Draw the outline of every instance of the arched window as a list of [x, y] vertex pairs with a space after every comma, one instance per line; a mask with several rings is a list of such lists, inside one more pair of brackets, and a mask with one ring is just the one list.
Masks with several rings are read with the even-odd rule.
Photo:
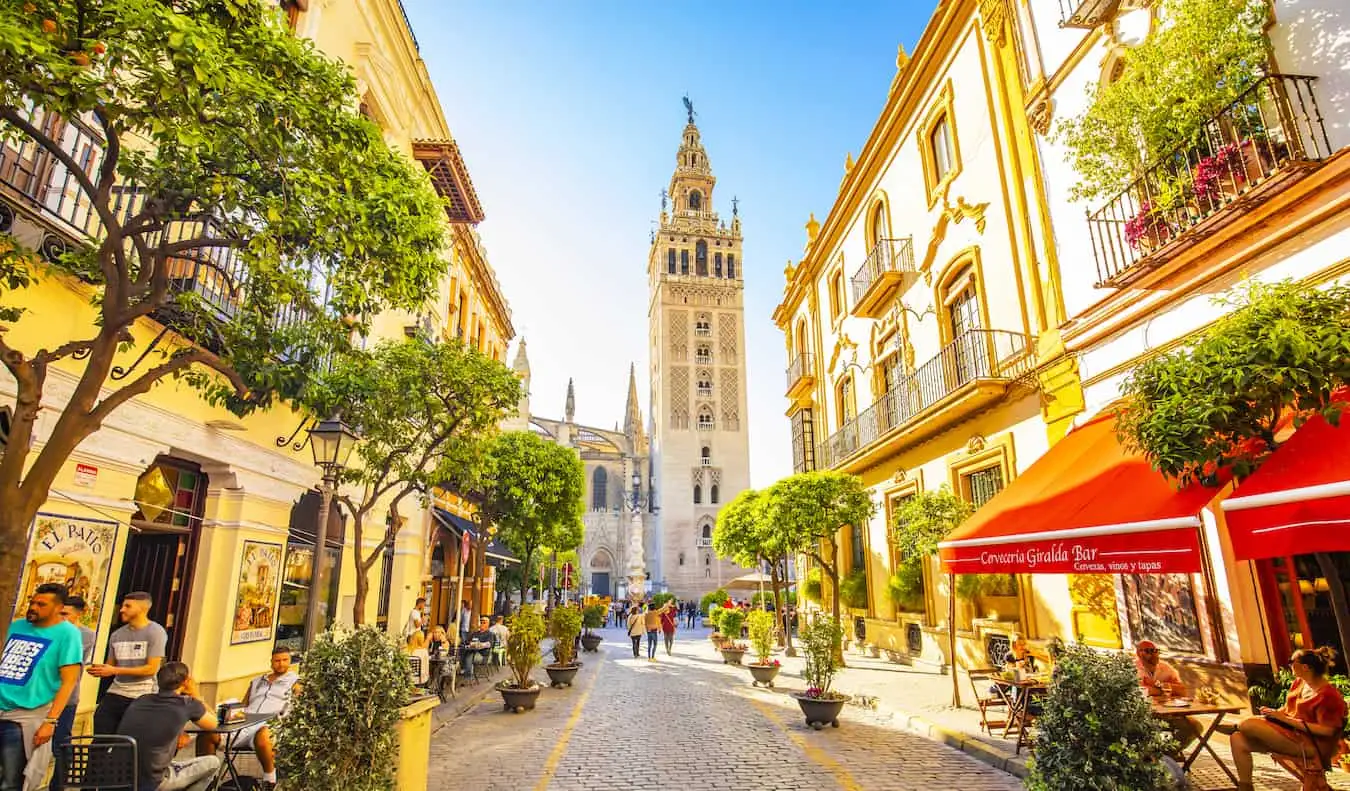
[[681, 265], [680, 270], [680, 274], [685, 275], [689, 275], [689, 255], [688, 250], [680, 250], [680, 261]]
[[667, 252], [667, 266], [668, 274], [676, 274], [676, 253], [674, 248], [669, 248]]
[[701, 537], [704, 539], [710, 540], [712, 536], [711, 537], [712, 529], [712, 524], [704, 523], [701, 530]]
[[805, 319], [800, 319], [797, 325], [795, 344], [795, 349], [797, 356], [807, 352], [806, 331], [806, 324]]
[[978, 331], [982, 325], [978, 295], [973, 268], [967, 266], [948, 279], [942, 292], [946, 323], [953, 349], [953, 367], [956, 380], [954, 384], [963, 384], [984, 372], [987, 365], [982, 335]]
[[714, 421], [713, 414], [710, 408], [705, 406], [701, 408], [697, 417], [697, 426], [699, 430], [709, 431], [714, 429]]
[[693, 490], [693, 500], [694, 504], [701, 504], [702, 500], [702, 488], [700, 484], [695, 484]]
[[710, 488], [710, 503], [715, 504], [719, 503], [719, 486], [716, 484], [712, 484]]
[[840, 428], [856, 416], [856, 404], [853, 389], [852, 376], [846, 376], [836, 385], [836, 414]]
[[732, 279], [736, 278], [735, 259], [735, 254], [727, 253], [727, 264], [726, 277]]
[[689, 209], [697, 211], [702, 209], [702, 195], [698, 190], [694, 190], [689, 193], [688, 200]]
[[700, 276], [707, 276], [708, 272], [707, 251], [707, 245], [705, 241], [699, 240], [696, 244], [696, 274]]
[[712, 355], [710, 346], [701, 344], [696, 348], [696, 363], [703, 365], [710, 365], [712, 362]]
[[592, 476], [592, 510], [605, 510], [607, 506], [608, 473], [604, 467], [597, 466], [594, 470]]
[[710, 378], [705, 375], [701, 375], [697, 382], [697, 396], [704, 398], [710, 398], [712, 395], [712, 383]]
[[935, 123], [929, 135], [929, 143], [932, 153], [932, 158], [935, 181], [940, 181], [952, 169], [954, 162], [948, 119], [944, 116]]
[[714, 273], [716, 277], [722, 277], [723, 269], [723, 261], [722, 254], [719, 252], [714, 254]]
[[883, 240], [890, 237], [884, 202], [878, 200], [873, 209], [870, 220], [870, 228], [871, 234], [870, 241], [873, 248]]
[[711, 447], [706, 445], [701, 448], [701, 465], [705, 467], [711, 466]]
[[696, 317], [695, 328], [696, 335], [700, 337], [710, 337], [712, 332], [711, 318], [706, 314], [701, 314]]
[[836, 271], [831, 277], [830, 281], [829, 298], [830, 311], [832, 320], [838, 318], [845, 308], [845, 301], [842, 272]]

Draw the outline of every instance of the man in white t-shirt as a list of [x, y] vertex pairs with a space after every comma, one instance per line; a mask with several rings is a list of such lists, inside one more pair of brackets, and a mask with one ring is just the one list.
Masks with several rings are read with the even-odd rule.
[[505, 647], [511, 630], [504, 624], [504, 617], [498, 614], [493, 625], [487, 630], [492, 633], [495, 639], [495, 644], [500, 647]]
[[426, 598], [420, 597], [416, 600], [414, 608], [410, 612], [402, 635], [405, 640], [414, 632], [422, 630], [425, 622], [424, 611], [426, 604]]
[[[251, 683], [244, 701], [245, 713], [283, 716], [289, 707], [292, 695], [299, 689], [298, 675], [291, 667], [292, 657], [289, 649], [278, 645], [272, 652], [270, 666], [271, 672], [255, 678]], [[264, 789], [276, 784], [275, 748], [270, 725], [276, 725], [274, 721], [270, 723], [257, 723], [241, 730], [234, 742], [236, 750], [253, 749], [263, 770]], [[197, 738], [197, 755], [214, 755], [221, 741], [220, 734], [204, 733]]]

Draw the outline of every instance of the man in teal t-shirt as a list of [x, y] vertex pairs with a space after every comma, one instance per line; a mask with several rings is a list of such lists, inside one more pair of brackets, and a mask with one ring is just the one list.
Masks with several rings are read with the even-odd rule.
[[82, 654], [82, 639], [78, 630], [64, 619], [61, 613], [66, 597], [66, 588], [56, 584], [39, 585], [30, 600], [25, 619], [12, 622], [0, 658], [0, 791], [16, 791], [22, 788], [25, 768], [32, 751], [52, 738], [54, 727], [80, 677]]

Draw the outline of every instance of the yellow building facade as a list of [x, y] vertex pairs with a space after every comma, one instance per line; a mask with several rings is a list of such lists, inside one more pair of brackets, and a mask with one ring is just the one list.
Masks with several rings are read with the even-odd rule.
[[[773, 317], [786, 338], [788, 407], [796, 471], [833, 469], [857, 474], [880, 505], [872, 522], [840, 531], [836, 540], [841, 575], [866, 575], [867, 605], [849, 608], [848, 634], [917, 666], [935, 669], [949, 665], [949, 587], [933, 565], [925, 571], [924, 603], [906, 612], [887, 595], [898, 562], [891, 527], [896, 506], [918, 492], [947, 487], [978, 506], [992, 497], [1063, 433], [1074, 410], [1075, 379], [1050, 331], [1062, 321], [1053, 252], [1046, 248], [1047, 233], [1016, 63], [1015, 41], [998, 6], [973, 0], [943, 0], [911, 56], [901, 50], [885, 108], [857, 157], [848, 154], [840, 191], [824, 221], [809, 220], [805, 256], [787, 267], [785, 294]], [[956, 632], [968, 662], [1048, 618], [1029, 578], [1008, 579], [976, 600], [957, 606]], [[1047, 388], [1065, 391], [1053, 403], [1045, 398]]]
[[[266, 669], [273, 644], [301, 645], [316, 544], [330, 555], [333, 572], [319, 582], [327, 622], [351, 623], [355, 586], [354, 555], [371, 551], [379, 537], [368, 537], [368, 546], [357, 548], [335, 510], [325, 531], [318, 530], [318, 471], [304, 442], [308, 417], [280, 406], [241, 419], [206, 402], [186, 384], [171, 378], [127, 402], [74, 452], [53, 487], [31, 534], [21, 594], [46, 581], [64, 582], [89, 601], [88, 624], [97, 631], [96, 657], [102, 661], [122, 593], [147, 590], [155, 599], [150, 616], [169, 631], [169, 657], [188, 662], [208, 701], [242, 696], [250, 679]], [[461, 337], [500, 361], [513, 334], [509, 309], [473, 227], [483, 214], [398, 0], [360, 3], [316, 3], [288, 8], [297, 34], [313, 38], [321, 50], [351, 66], [361, 88], [363, 110], [382, 127], [387, 141], [421, 162], [447, 206], [449, 272], [436, 298], [418, 315], [380, 315], [367, 342], [422, 333], [434, 338]], [[61, 187], [62, 170], [8, 145], [0, 153], [0, 223], [23, 243], [44, 252], [63, 242], [85, 242], [79, 219], [88, 207], [50, 199]], [[409, 514], [397, 542], [373, 570], [366, 621], [398, 628], [424, 586], [434, 522], [428, 511]], [[48, 337], [88, 337], [95, 320], [90, 286], [74, 278], [54, 275], [23, 292], [27, 315], [8, 330], [7, 339], [18, 348], [39, 348]], [[49, 433], [81, 372], [79, 360], [64, 359], [52, 367], [35, 433], [35, 448]], [[115, 364], [128, 370], [166, 326], [148, 317], [133, 325], [134, 345]], [[81, 728], [97, 702], [97, 680], [86, 676], [81, 701]], [[74, 146], [99, 146], [98, 138], [75, 121], [65, 137]], [[14, 398], [14, 381], [0, 377], [0, 400]], [[171, 346], [191, 343], [170, 330], [159, 343]]]

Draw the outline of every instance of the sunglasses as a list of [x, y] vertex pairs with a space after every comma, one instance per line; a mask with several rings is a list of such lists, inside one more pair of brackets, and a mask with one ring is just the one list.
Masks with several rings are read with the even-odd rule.
[[1160, 649], [1154, 648], [1145, 648], [1140, 650], [1140, 652], [1146, 654], [1158, 654]]

